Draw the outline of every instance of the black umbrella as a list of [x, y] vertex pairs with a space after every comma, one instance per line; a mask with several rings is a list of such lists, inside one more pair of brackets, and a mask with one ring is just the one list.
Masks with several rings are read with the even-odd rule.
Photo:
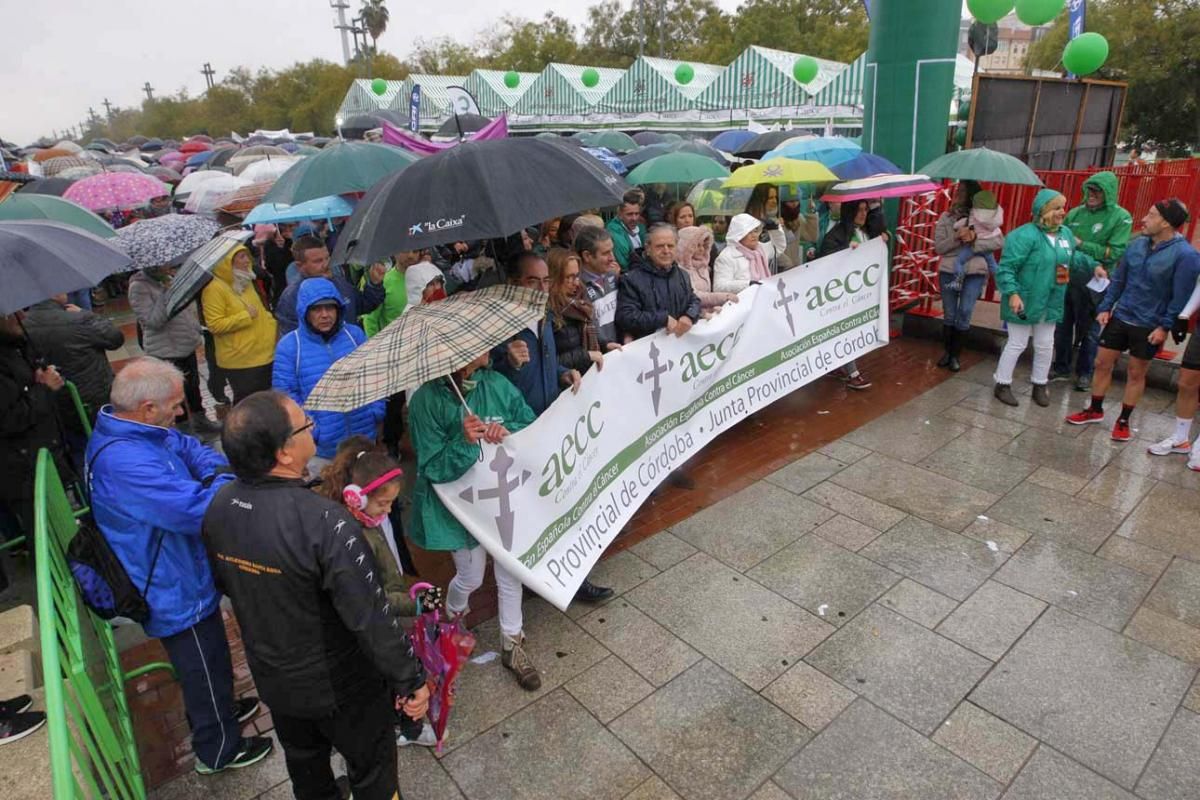
[[782, 130], [763, 133], [750, 140], [734, 153], [737, 157], [759, 159], [767, 152], [776, 148], [788, 140], [804, 135], [806, 131], [798, 130]]
[[9, 314], [58, 294], [93, 287], [112, 274], [129, 268], [131, 261], [127, 255], [100, 237], [73, 226], [56, 222], [40, 221], [0, 221], [0, 283], [5, 289], [0, 295], [0, 314]]
[[632, 135], [632, 137], [640, 146], [644, 146], [664, 143], [669, 140], [660, 133], [652, 131], [643, 131]]
[[584, 209], [617, 205], [629, 186], [607, 167], [581, 149], [534, 138], [515, 138], [483, 141], [469, 141], [416, 162], [403, 171], [382, 180], [367, 192], [339, 236], [334, 263], [372, 263], [397, 252], [416, 250], [457, 241], [473, 241], [506, 236], [521, 228]]
[[65, 192], [75, 181], [74, 179], [57, 177], [50, 177], [28, 183], [19, 188], [17, 191], [38, 194], [45, 194], [61, 197]]
[[434, 135], [438, 137], [457, 139], [470, 133], [474, 133], [482, 129], [493, 121], [488, 118], [480, 115], [467, 113], [450, 117], [441, 125]]
[[223, 146], [217, 148], [215, 154], [205, 163], [205, 167], [209, 169], [227, 166], [229, 160], [240, 152], [239, 148], [235, 146]]

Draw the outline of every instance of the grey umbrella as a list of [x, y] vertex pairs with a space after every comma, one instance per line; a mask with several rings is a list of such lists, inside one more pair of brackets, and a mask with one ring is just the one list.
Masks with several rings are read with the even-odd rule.
[[73, 226], [51, 221], [0, 221], [0, 286], [0, 314], [9, 314], [58, 294], [94, 287], [111, 274], [128, 269], [131, 263], [129, 256], [103, 239]]

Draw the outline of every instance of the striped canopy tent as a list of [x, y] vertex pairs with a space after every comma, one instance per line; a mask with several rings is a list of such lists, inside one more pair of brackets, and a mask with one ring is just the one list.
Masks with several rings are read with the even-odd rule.
[[[724, 67], [718, 65], [670, 60], [643, 56], [638, 58], [597, 104], [596, 110], [609, 113], [632, 114], [687, 111], [693, 108], [694, 101], [721, 73]], [[676, 77], [676, 70], [685, 63], [691, 66], [693, 77], [687, 84], [680, 83]]]
[[387, 81], [387, 89], [383, 95], [376, 95], [372, 88], [372, 81], [365, 79], [355, 79], [352, 83], [335, 115], [344, 119], [348, 119], [353, 116], [389, 108], [402, 89], [403, 81]]
[[475, 69], [467, 78], [463, 86], [477, 101], [481, 114], [493, 118], [512, 110], [538, 77], [539, 73], [517, 72], [519, 82], [515, 88], [509, 88], [503, 80], [508, 71]]
[[865, 52], [842, 70], [822, 89], [813, 97], [813, 104], [818, 107], [856, 107], [861, 108], [866, 56]]
[[[531, 116], [566, 115], [582, 115], [592, 112], [603, 96], [620, 80], [625, 70], [554, 63], [550, 63], [534, 81], [513, 109], [515, 114]], [[595, 87], [586, 87], [582, 80], [584, 72], [593, 68], [600, 77]]]
[[758, 46], [750, 46], [721, 73], [695, 100], [695, 107], [704, 110], [735, 110], [739, 109], [796, 108], [812, 105], [814, 96], [827, 86], [847, 65], [834, 61], [815, 59], [819, 69], [818, 74], [809, 84], [802, 84], [793, 77], [794, 63], [802, 55]]
[[446, 90], [450, 86], [463, 86], [467, 80], [467, 76], [453, 76], [412, 73], [402, 83], [401, 89], [388, 108], [408, 117], [411, 94], [414, 86], [420, 85], [421, 93], [419, 116], [421, 130], [436, 129], [449, 114], [450, 100]]

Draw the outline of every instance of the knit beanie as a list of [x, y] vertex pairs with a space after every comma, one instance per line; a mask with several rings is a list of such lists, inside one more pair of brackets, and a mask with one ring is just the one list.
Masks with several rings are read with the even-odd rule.
[[1189, 215], [1186, 206], [1177, 198], [1170, 198], [1155, 203], [1155, 207], [1163, 218], [1175, 229], [1179, 229], [1188, 221]]

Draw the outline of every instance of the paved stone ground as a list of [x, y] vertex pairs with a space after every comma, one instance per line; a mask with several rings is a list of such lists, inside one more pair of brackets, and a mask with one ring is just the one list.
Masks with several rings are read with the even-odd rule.
[[[527, 629], [544, 688], [523, 693], [496, 661], [466, 667], [446, 754], [408, 748], [400, 752], [402, 791], [408, 800], [753, 798], [757, 800], [989, 800], [1195, 800], [1200, 791], [1200, 474], [1187, 472], [1182, 457], [1153, 458], [1144, 451], [1172, 422], [1171, 395], [1151, 390], [1134, 419], [1137, 442], [1111, 443], [1107, 427], [1074, 428], [1061, 423], [1065, 412], [1082, 401], [1066, 384], [1054, 384], [1050, 409], [1034, 407], [1017, 379], [1022, 405], [1011, 410], [990, 398], [990, 362], [984, 362], [681, 523], [601, 562], [594, 577], [618, 590], [618, 598], [599, 608], [558, 612], [539, 600], [527, 602]], [[290, 798], [281, 756], [275, 754], [265, 766], [206, 779], [187, 776], [161, 787], [156, 798]], [[496, 622], [478, 627], [480, 653], [498, 649]]]

